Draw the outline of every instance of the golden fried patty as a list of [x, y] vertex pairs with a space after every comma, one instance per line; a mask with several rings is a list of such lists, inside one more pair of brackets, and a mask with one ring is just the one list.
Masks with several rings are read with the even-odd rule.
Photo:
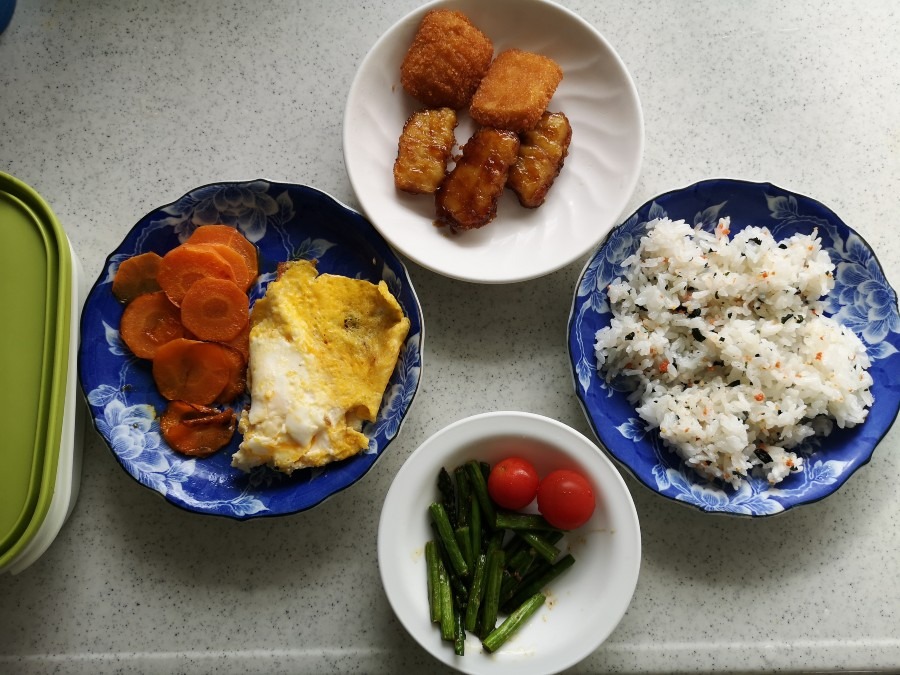
[[563, 76], [562, 70], [556, 62], [545, 56], [516, 49], [510, 49], [499, 54], [487, 71], [473, 97], [470, 107], [470, 115], [478, 124], [518, 132], [523, 132], [535, 126], [548, 105]]
[[425, 16], [401, 65], [401, 84], [406, 92], [429, 107], [449, 107], [455, 110], [466, 107], [490, 64], [493, 56], [493, 45], [489, 38], [470, 22], [462, 12], [438, 9], [429, 11]]
[[457, 120], [455, 111], [445, 107], [414, 112], [405, 124], [399, 140], [398, 151], [393, 170], [395, 186], [400, 190], [416, 194], [434, 193], [446, 175], [446, 167], [455, 141], [454, 130]]
[[537, 208], [543, 203], [550, 188], [563, 165], [572, 136], [572, 128], [566, 116], [562, 113], [545, 112], [535, 127], [520, 135], [521, 141], [516, 162], [510, 170], [506, 185], [516, 193], [521, 205], [530, 208]]
[[437, 218], [440, 223], [448, 225], [454, 230], [466, 230], [482, 227], [496, 216], [497, 202], [504, 188], [509, 169], [515, 161], [519, 145], [519, 137], [512, 132], [488, 128], [479, 128], [462, 149], [462, 156], [438, 189], [436, 195]]

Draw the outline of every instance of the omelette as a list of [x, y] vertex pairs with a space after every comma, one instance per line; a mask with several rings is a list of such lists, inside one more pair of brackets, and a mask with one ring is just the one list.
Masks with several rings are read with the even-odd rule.
[[327, 274], [317, 275], [315, 262], [300, 260], [285, 265], [279, 278], [268, 285], [265, 296], [255, 303], [251, 316], [248, 376], [252, 405], [242, 412], [239, 424], [243, 439], [231, 465], [246, 471], [263, 464], [288, 474], [298, 469], [319, 466], [351, 457], [368, 447], [368, 438], [360, 431], [364, 421], [374, 421], [409, 328], [409, 320], [383, 281], [376, 285], [367, 281]]

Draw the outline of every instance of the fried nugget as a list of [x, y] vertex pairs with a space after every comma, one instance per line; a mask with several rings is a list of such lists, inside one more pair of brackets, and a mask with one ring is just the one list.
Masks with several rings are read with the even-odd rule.
[[490, 128], [479, 128], [462, 149], [462, 156], [436, 192], [437, 218], [439, 222], [450, 226], [452, 230], [466, 230], [483, 227], [496, 216], [497, 202], [505, 186], [509, 169], [515, 161], [520, 141], [517, 135], [512, 132]]
[[500, 53], [490, 66], [474, 95], [470, 107], [470, 116], [480, 125], [522, 132], [534, 127], [547, 107], [563, 76], [560, 66], [553, 60], [545, 56], [516, 49], [511, 49]]
[[535, 127], [521, 134], [517, 160], [510, 170], [506, 185], [515, 192], [521, 205], [528, 208], [537, 208], [543, 203], [549, 190], [562, 167], [567, 154], [572, 134], [571, 124], [563, 113], [555, 113], [545, 112]]
[[398, 151], [393, 170], [395, 186], [400, 190], [415, 194], [434, 193], [445, 177], [447, 165], [455, 140], [454, 132], [457, 122], [456, 112], [447, 107], [420, 111], [413, 113], [406, 122], [399, 140]]
[[491, 62], [493, 55], [493, 45], [490, 39], [469, 21], [466, 15], [458, 11], [435, 9], [426, 14], [401, 65], [401, 84], [406, 92], [430, 108], [447, 107], [457, 110], [467, 106]]

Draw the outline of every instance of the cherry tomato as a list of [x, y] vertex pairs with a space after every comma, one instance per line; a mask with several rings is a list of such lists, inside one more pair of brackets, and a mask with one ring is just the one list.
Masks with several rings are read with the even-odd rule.
[[495, 503], [504, 508], [511, 509], [522, 509], [533, 501], [537, 492], [539, 481], [538, 473], [532, 464], [526, 460], [516, 457], [509, 457], [495, 464], [490, 472], [487, 484], [489, 494]]
[[595, 509], [595, 498], [589, 482], [581, 473], [567, 469], [560, 469], [550, 473], [540, 482], [537, 494], [538, 510], [552, 526], [566, 530], [571, 530], [581, 526], [589, 520]]

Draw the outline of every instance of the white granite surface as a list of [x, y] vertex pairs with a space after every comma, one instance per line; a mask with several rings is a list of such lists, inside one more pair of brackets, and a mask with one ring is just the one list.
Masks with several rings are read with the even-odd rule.
[[[397, 622], [382, 592], [374, 553], [380, 504], [399, 465], [425, 437], [462, 416], [493, 409], [520, 409], [549, 415], [589, 434], [571, 387], [565, 344], [566, 319], [581, 260], [543, 279], [510, 286], [484, 287], [455, 282], [409, 265], [427, 323], [424, 382], [401, 436], [363, 481], [314, 510], [291, 517], [240, 523], [183, 513], [126, 476], [93, 429], [86, 436], [81, 500], [56, 542], [39, 562], [18, 577], [0, 576], [0, 673], [178, 673], [441, 672]], [[62, 221], [91, 281], [99, 274], [104, 257], [145, 212], [207, 182], [259, 178], [310, 184], [356, 206], [342, 161], [342, 108], [357, 64], [380, 34], [418, 3], [386, 0], [248, 3], [231, 0], [21, 0], [12, 24], [0, 38], [0, 167], [39, 190]], [[900, 10], [894, 2], [759, 0], [755, 2], [574, 0], [563, 3], [596, 26], [617, 49], [637, 81], [646, 119], [645, 167], [629, 210], [658, 193], [713, 176], [769, 181], [824, 201], [873, 244], [893, 286], [900, 287]], [[628, 479], [642, 524], [644, 559], [632, 606], [610, 639], [572, 672], [900, 670], [900, 428], [894, 426], [868, 464], [834, 496], [818, 504], [761, 522], [704, 516], [663, 500]]]

